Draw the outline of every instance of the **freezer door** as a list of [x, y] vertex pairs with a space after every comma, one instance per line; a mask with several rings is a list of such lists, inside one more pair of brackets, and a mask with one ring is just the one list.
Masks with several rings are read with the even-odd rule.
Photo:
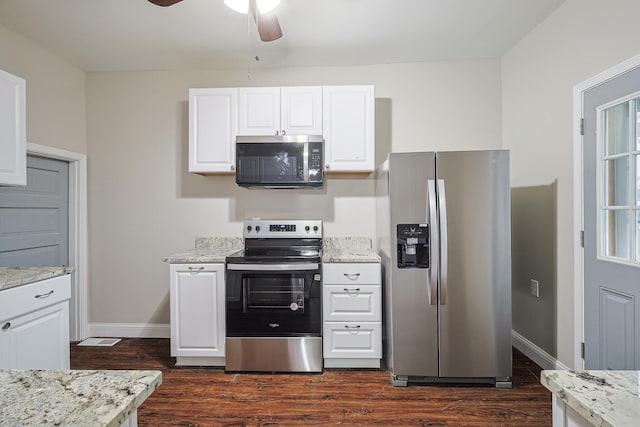
[[440, 377], [511, 377], [511, 260], [509, 159], [507, 150], [492, 151], [460, 152], [438, 152], [436, 162], [441, 230], [441, 255], [439, 325]]
[[[425, 268], [425, 263], [420, 261], [420, 252], [417, 251], [415, 260], [411, 258], [399, 261], [403, 268], [399, 268], [397, 244], [398, 238], [398, 224], [413, 224], [417, 230], [421, 225], [428, 225], [430, 230], [436, 231], [438, 227], [433, 225], [434, 218], [429, 218], [428, 181], [435, 181], [435, 153], [392, 153], [389, 157], [389, 197], [391, 230], [389, 230], [392, 244], [391, 261], [384, 267], [390, 270], [385, 283], [385, 291], [387, 339], [387, 358], [392, 375], [405, 376], [438, 376], [437, 303], [437, 292], [436, 283], [431, 282], [432, 269], [438, 261], [431, 256], [428, 264], [431, 268]], [[435, 203], [435, 191], [431, 192]], [[438, 276], [434, 275], [434, 282]]]

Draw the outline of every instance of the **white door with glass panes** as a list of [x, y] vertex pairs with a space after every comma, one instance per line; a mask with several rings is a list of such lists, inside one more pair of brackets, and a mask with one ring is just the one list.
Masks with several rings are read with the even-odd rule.
[[239, 88], [239, 135], [322, 135], [322, 86], [301, 86], [299, 87], [261, 87]]
[[584, 122], [583, 153], [584, 275], [584, 319], [585, 369], [640, 369], [640, 68], [635, 68], [585, 92], [583, 100]]

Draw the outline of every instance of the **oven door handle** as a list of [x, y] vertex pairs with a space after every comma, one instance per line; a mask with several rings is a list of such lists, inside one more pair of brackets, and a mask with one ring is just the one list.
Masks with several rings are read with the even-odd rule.
[[306, 263], [284, 264], [236, 264], [231, 263], [227, 264], [227, 270], [252, 271], [300, 271], [317, 270], [320, 268], [319, 263]]

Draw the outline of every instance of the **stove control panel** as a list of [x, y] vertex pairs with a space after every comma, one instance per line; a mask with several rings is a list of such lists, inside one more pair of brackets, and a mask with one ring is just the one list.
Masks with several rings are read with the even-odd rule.
[[246, 220], [244, 224], [243, 238], [323, 238], [322, 220]]

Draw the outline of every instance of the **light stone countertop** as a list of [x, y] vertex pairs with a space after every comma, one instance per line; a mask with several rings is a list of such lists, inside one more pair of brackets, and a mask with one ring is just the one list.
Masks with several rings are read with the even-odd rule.
[[615, 426], [619, 427], [640, 425], [640, 371], [617, 371], [613, 370], [601, 371], [594, 370], [582, 371], [560, 370], [542, 370], [540, 381], [544, 386], [587, 420], [596, 426]]
[[17, 426], [44, 425], [51, 426], [118, 426], [128, 418], [155, 390], [162, 383], [162, 375], [161, 371], [55, 370], [0, 370], [0, 388], [2, 395], [0, 402], [0, 426]]
[[[233, 237], [210, 237], [196, 239], [196, 248], [162, 258], [163, 262], [176, 263], [224, 263], [227, 256], [244, 248], [243, 238]], [[367, 237], [329, 237], [323, 239], [323, 262], [328, 263], [377, 263], [381, 261], [380, 256], [372, 250], [372, 240]]]
[[227, 256], [244, 248], [244, 244], [243, 239], [239, 237], [204, 237], [196, 239], [195, 245], [195, 249], [188, 250], [180, 253], [173, 254], [167, 257], [161, 259], [165, 262], [180, 264], [201, 263], [224, 263]]
[[380, 263], [381, 259], [379, 255], [372, 250], [372, 242], [370, 238], [366, 237], [329, 237], [323, 239], [323, 263]]
[[56, 277], [63, 275], [72, 273], [75, 269], [71, 267], [0, 267], [0, 291], [3, 290], [31, 283]]

